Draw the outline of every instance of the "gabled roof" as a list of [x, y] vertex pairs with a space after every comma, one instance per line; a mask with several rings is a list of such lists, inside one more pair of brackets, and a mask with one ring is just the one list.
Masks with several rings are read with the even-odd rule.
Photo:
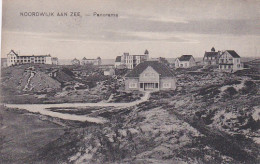
[[117, 56], [115, 62], [121, 62], [121, 56]]
[[83, 57], [82, 61], [83, 60], [87, 60], [86, 57]]
[[8, 54], [12, 53], [16, 55], [17, 56], [19, 55], [13, 50], [11, 50]]
[[188, 61], [192, 58], [194, 57], [191, 55], [182, 55], [179, 59], [178, 57], [179, 61]]
[[71, 61], [79, 61], [79, 60], [75, 58]]
[[18, 57], [18, 56], [21, 57], [51, 57], [51, 55], [50, 54], [46, 55], [19, 55], [13, 50], [11, 50], [8, 54], [12, 53]]
[[217, 57], [218, 56], [218, 52], [214, 52], [210, 51], [212, 52], [205, 52], [204, 57]]
[[145, 61], [139, 64], [135, 67], [134, 68], [132, 71], [125, 75], [127, 76], [124, 77], [139, 77], [139, 76], [146, 68], [150, 66], [159, 74], [160, 74], [160, 77], [173, 77], [174, 75], [172, 71], [164, 64], [157, 61]]
[[226, 50], [226, 52], [227, 52], [234, 58], [240, 58], [240, 56], [233, 50]]

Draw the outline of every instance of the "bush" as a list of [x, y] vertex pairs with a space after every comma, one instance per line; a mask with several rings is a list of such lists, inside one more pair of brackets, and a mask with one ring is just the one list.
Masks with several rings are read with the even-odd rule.
[[225, 91], [226, 94], [230, 97], [231, 97], [237, 94], [238, 93], [236, 89], [233, 87], [228, 87]]
[[249, 94], [250, 93], [255, 94], [257, 92], [257, 88], [256, 84], [252, 81], [247, 81], [243, 84], [246, 85], [241, 89], [241, 93], [244, 94]]

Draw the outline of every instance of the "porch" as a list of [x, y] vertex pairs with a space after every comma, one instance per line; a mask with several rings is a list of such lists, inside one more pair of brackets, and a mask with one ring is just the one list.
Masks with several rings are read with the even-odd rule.
[[140, 90], [144, 90], [142, 91], [149, 90], [159, 90], [159, 82], [149, 83], [148, 83], [143, 82], [139, 83], [139, 86]]

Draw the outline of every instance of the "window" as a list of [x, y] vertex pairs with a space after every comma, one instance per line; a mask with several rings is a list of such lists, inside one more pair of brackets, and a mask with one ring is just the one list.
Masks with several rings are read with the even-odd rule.
[[129, 84], [129, 88], [137, 88], [137, 83], [132, 82]]
[[155, 88], [158, 88], [159, 87], [158, 83], [155, 83]]
[[140, 83], [140, 88], [143, 88], [143, 83]]
[[171, 86], [172, 85], [168, 82], [164, 82], [166, 83], [163, 83], [163, 88], [170, 88]]

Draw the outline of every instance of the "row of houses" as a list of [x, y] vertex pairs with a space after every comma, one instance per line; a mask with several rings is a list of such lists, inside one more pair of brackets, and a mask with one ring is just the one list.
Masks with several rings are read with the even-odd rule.
[[[133, 68], [130, 72], [126, 74], [125, 79], [125, 90], [130, 91], [134, 90], [145, 91], [150, 90], [148, 91], [167, 90], [176, 90], [176, 79], [174, 75], [173, 70], [160, 60], [155, 61], [147, 59]], [[241, 64], [240, 57], [234, 50], [218, 51], [216, 52], [214, 46], [210, 52], [205, 52], [203, 59], [203, 63], [205, 66], [212, 65], [218, 66], [219, 70], [227, 70], [232, 72], [234, 70], [238, 70], [243, 68]], [[176, 59], [174, 63], [175, 68], [189, 68], [197, 65], [195, 59], [192, 55], [183, 55]]]
[[58, 65], [58, 58], [56, 57], [51, 57], [51, 55], [50, 54], [46, 55], [20, 55], [16, 52], [13, 50], [11, 50], [7, 55], [6, 65], [8, 66], [24, 64], [32, 63], [35, 64], [49, 64]]
[[[203, 59], [203, 64], [206, 66], [210, 65], [214, 65], [218, 67], [219, 70], [235, 71], [243, 68], [243, 66], [241, 62], [240, 56], [233, 50], [218, 51], [216, 52], [214, 47], [213, 47], [210, 52], [205, 52]], [[187, 68], [192, 67], [196, 65], [196, 62], [193, 56], [191, 55], [182, 55], [182, 56], [176, 59], [175, 62], [175, 68]]]
[[89, 59], [85, 57], [81, 60], [81, 61], [75, 58], [71, 61], [72, 66], [73, 65], [86, 65], [90, 64], [97, 65], [97, 66], [101, 65], [101, 59], [102, 58], [98, 57], [95, 59]]

